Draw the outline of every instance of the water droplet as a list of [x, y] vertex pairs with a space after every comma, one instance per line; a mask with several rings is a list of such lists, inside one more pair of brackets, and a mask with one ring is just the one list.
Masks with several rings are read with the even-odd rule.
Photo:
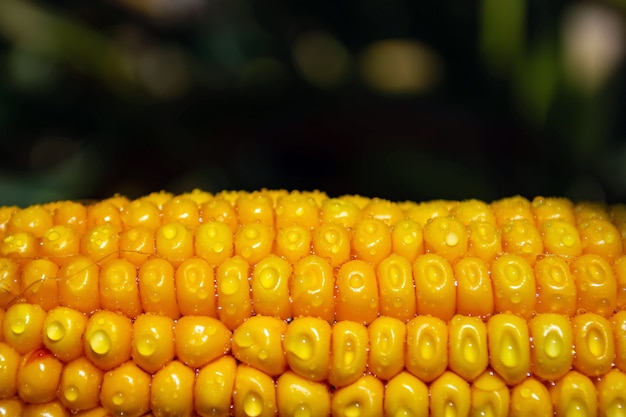
[[552, 266], [549, 271], [549, 275], [552, 280], [555, 284], [561, 284], [565, 280], [565, 276], [564, 271], [560, 268], [556, 266]]
[[250, 392], [244, 397], [243, 404], [243, 408], [246, 415], [250, 417], [254, 417], [258, 416], [262, 413], [263, 409], [263, 405], [262, 398], [258, 394]]
[[77, 387], [73, 385], [67, 385], [63, 391], [63, 395], [66, 400], [70, 402], [72, 402], [76, 401], [79, 395], [79, 392]]
[[157, 342], [153, 334], [148, 334], [139, 338], [137, 344], [137, 351], [143, 356], [149, 356], [153, 354], [156, 350]]
[[123, 404], [124, 402], [124, 394], [121, 392], [117, 392], [113, 395], [112, 400], [112, 401], [114, 405], [119, 406]]
[[94, 332], [89, 339], [89, 345], [92, 351], [97, 354], [103, 355], [109, 352], [112, 346], [112, 342], [106, 332], [101, 330], [97, 330], [99, 331]]
[[518, 365], [521, 350], [518, 344], [518, 342], [511, 333], [511, 329], [505, 329], [503, 332], [502, 339], [500, 343], [500, 347], [499, 352], [500, 359], [503, 365], [509, 368], [512, 368]]
[[217, 242], [213, 244], [212, 249], [215, 253], [219, 253], [223, 252], [224, 248], [224, 246], [221, 242]]
[[295, 417], [311, 417], [312, 413], [310, 407], [306, 404], [299, 404], [295, 409], [293, 415]]
[[297, 337], [291, 338], [289, 343], [286, 349], [300, 359], [305, 361], [311, 359], [314, 353], [314, 349], [313, 342], [310, 337], [306, 334], [301, 334]]
[[333, 230], [326, 230], [324, 234], [324, 240], [329, 244], [335, 244], [337, 243], [339, 239], [339, 235], [337, 231]]
[[231, 295], [236, 293], [239, 288], [239, 283], [236, 277], [226, 277], [221, 283], [220, 287], [222, 292], [226, 295]]
[[166, 225], [161, 229], [162, 231], [162, 235], [167, 239], [174, 239], [177, 235], [177, 231], [175, 226], [173, 225]]
[[356, 290], [360, 289], [364, 286], [364, 282], [363, 278], [360, 274], [356, 273], [354, 273], [350, 276], [349, 281], [349, 283], [352, 288], [352, 289]]
[[558, 357], [562, 354], [564, 346], [561, 334], [555, 329], [551, 329], [545, 336], [544, 341], [544, 345], [543, 349], [548, 357], [553, 359]]
[[248, 227], [244, 233], [245, 237], [250, 240], [256, 239], [259, 236], [259, 232], [257, 228], [253, 227]]
[[577, 398], [572, 398], [566, 405], [566, 410], [565, 415], [569, 417], [584, 417], [590, 415], [589, 411], [586, 406], [584, 402]]
[[262, 287], [266, 289], [270, 289], [275, 288], [278, 282], [279, 276], [279, 272], [275, 268], [271, 267], [267, 267], [262, 270], [259, 277], [260, 283]]
[[455, 233], [448, 233], [445, 238], [445, 241], [446, 245], [451, 246], [456, 246], [459, 242], [459, 236]]
[[263, 349], [259, 351], [257, 355], [258, 358], [263, 361], [267, 359], [269, 357], [268, 352], [264, 349]]
[[598, 358], [604, 355], [606, 348], [607, 343], [603, 336], [602, 332], [595, 326], [590, 326], [586, 335], [585, 338], [589, 352], [594, 357]]
[[356, 402], [355, 402], [348, 404], [345, 409], [344, 414], [347, 417], [356, 417], [360, 416], [361, 412], [360, 407], [360, 403]]
[[418, 350], [420, 355], [423, 360], [428, 361], [434, 357], [436, 353], [436, 343], [435, 339], [432, 334], [427, 331], [425, 331], [419, 341]]
[[572, 247], [574, 245], [575, 241], [575, 239], [573, 235], [569, 233], [565, 233], [561, 238], [561, 242], [564, 246], [568, 247]]
[[65, 336], [66, 330], [62, 323], [58, 321], [52, 321], [46, 328], [46, 335], [50, 341], [59, 341]]
[[462, 351], [463, 357], [467, 363], [473, 364], [477, 362], [479, 355], [479, 344], [476, 339], [476, 335], [468, 330], [468, 331], [463, 332], [463, 335], [461, 339]]

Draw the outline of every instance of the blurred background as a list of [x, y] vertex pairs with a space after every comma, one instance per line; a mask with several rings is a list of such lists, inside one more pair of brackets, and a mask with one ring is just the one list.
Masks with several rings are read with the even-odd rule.
[[275, 188], [320, 189], [333, 196], [355, 193], [397, 200], [481, 198], [488, 201], [510, 195], [560, 195], [572, 198], [626, 202], [625, 40], [626, 0], [568, 2], [533, 0], [432, 1], [386, 0], [263, 0], [110, 0], [90, 2], [1, 0], [0, 5], [0, 205], [24, 205], [58, 199], [101, 199], [120, 192], [132, 198], [163, 189], [177, 193], [199, 188], [206, 190]]

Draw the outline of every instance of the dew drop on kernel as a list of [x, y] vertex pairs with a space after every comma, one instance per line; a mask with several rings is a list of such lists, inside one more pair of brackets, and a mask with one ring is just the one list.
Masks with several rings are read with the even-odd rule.
[[259, 416], [262, 412], [263, 408], [262, 398], [258, 394], [254, 393], [249, 393], [244, 397], [243, 404], [243, 409], [247, 416], [251, 417], [255, 417]]

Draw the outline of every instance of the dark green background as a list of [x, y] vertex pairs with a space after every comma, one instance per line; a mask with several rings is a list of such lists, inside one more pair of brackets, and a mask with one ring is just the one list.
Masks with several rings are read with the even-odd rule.
[[[619, 0], [583, 3], [532, 1], [410, 1], [392, 0], [334, 1], [224, 0], [171, 2], [180, 6], [171, 10], [150, 9], [151, 1], [37, 2], [2, 0], [0, 12], [0, 204], [27, 204], [56, 199], [100, 199], [119, 192], [134, 197], [161, 189], [172, 191], [275, 188], [320, 189], [332, 195], [356, 193], [398, 200], [472, 197], [490, 200], [510, 195], [563, 195], [576, 199], [603, 199], [614, 203], [626, 200], [626, 157], [624, 111], [624, 66], [622, 57], [605, 81], [590, 91], [569, 79], [564, 50], [566, 24], [575, 11], [598, 13], [623, 28], [626, 7]], [[420, 91], [388, 93], [370, 87], [359, 68], [365, 50], [380, 40], [399, 40], [428, 49], [438, 63], [437, 82]], [[325, 86], [306, 78], [295, 58], [298, 40], [310, 33], [325, 33], [347, 53], [348, 63], [341, 78]], [[330, 61], [323, 47], [318, 58], [322, 64]], [[313, 68], [318, 62], [312, 50]]]

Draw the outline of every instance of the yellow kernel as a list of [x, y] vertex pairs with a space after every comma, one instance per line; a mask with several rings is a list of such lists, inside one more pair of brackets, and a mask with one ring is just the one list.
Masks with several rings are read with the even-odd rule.
[[42, 416], [51, 417], [70, 417], [70, 414], [61, 403], [57, 400], [47, 402], [38, 404], [26, 404], [20, 417], [38, 417]]
[[5, 308], [20, 298], [21, 289], [20, 288], [20, 278], [21, 272], [18, 264], [13, 260], [5, 258], [0, 258], [0, 306], [5, 307]]
[[4, 341], [19, 353], [23, 355], [42, 346], [42, 328], [46, 313], [40, 306], [32, 304], [20, 304], [11, 305], [6, 311], [2, 327]]
[[508, 417], [510, 406], [510, 394], [509, 389], [502, 379], [491, 371], [486, 371], [479, 376], [471, 385], [471, 404], [470, 415], [492, 417]]
[[378, 316], [379, 308], [379, 299], [376, 273], [373, 267], [367, 262], [360, 260], [352, 260], [342, 265], [337, 273], [336, 280], [336, 310], [335, 314], [336, 320], [349, 320], [369, 324]]
[[274, 227], [274, 205], [272, 199], [266, 194], [262, 192], [254, 192], [250, 193], [240, 193], [234, 205], [237, 215], [240, 224], [257, 223], [270, 227]]
[[623, 372], [626, 372], [626, 310], [622, 310], [614, 314], [611, 319], [612, 331], [613, 331], [615, 347], [615, 366]]
[[579, 224], [579, 228], [582, 245], [582, 249], [583, 253], [590, 253], [597, 254], [605, 258], [612, 263], [618, 257], [622, 255], [622, 236], [616, 227], [610, 221], [603, 219], [590, 219]]
[[301, 377], [290, 371], [286, 371], [277, 379], [276, 394], [278, 405], [278, 415], [302, 417], [327, 417], [330, 412], [330, 394], [327, 385], [323, 383], [314, 382]]
[[467, 255], [478, 257], [486, 262], [490, 262], [502, 252], [502, 240], [500, 231], [493, 223], [479, 222], [471, 222], [469, 225], [468, 248]]
[[573, 365], [576, 370], [588, 376], [599, 376], [604, 374], [609, 371], [612, 367], [615, 355], [615, 344], [613, 336], [611, 323], [605, 318], [599, 315], [593, 313], [577, 314], [572, 320], [572, 327], [575, 353], [573, 361]]
[[441, 375], [446, 369], [448, 365], [448, 329], [446, 323], [442, 320], [436, 317], [420, 315], [408, 322], [406, 326], [407, 332], [405, 362], [406, 369], [421, 380], [425, 382], [431, 382]]
[[235, 254], [246, 260], [251, 266], [263, 258], [269, 255], [272, 249], [274, 238], [272, 229], [267, 225], [260, 223], [249, 223], [247, 224], [242, 224], [234, 237], [234, 242]]
[[197, 316], [183, 316], [175, 323], [174, 330], [175, 349], [177, 358], [190, 367], [199, 368], [229, 352], [231, 348], [231, 332], [221, 321], [211, 317]]
[[503, 250], [508, 253], [517, 254], [523, 256], [531, 263], [537, 255], [543, 253], [544, 248], [540, 233], [536, 228], [532, 220], [522, 219], [518, 219], [509, 222], [502, 226], [502, 236]]
[[422, 227], [425, 227], [429, 220], [439, 217], [445, 217], [449, 215], [450, 211], [450, 202], [443, 200], [434, 200], [432, 201], [428, 201], [417, 204], [414, 203], [409, 205], [406, 210], [407, 217], [416, 222]]
[[40, 348], [32, 351], [22, 357], [16, 376], [18, 395], [25, 403], [43, 403], [51, 401], [56, 398], [63, 365], [61, 361], [44, 348]]
[[319, 213], [317, 203], [312, 197], [302, 193], [296, 192], [279, 197], [276, 202], [275, 215], [275, 223], [277, 229], [293, 225], [299, 225], [309, 229], [316, 227], [319, 222]]
[[343, 417], [378, 417], [383, 415], [383, 402], [384, 388], [382, 382], [378, 379], [370, 375], [365, 375], [350, 385], [341, 388], [333, 392], [331, 403], [332, 416]]
[[14, 212], [7, 224], [7, 229], [8, 233], [27, 232], [32, 234], [35, 238], [39, 238], [43, 236], [45, 232], [53, 226], [53, 221], [52, 214], [41, 205], [34, 205]]
[[163, 224], [174, 223], [179, 223], [191, 229], [195, 229], [200, 223], [200, 216], [197, 203], [190, 198], [179, 196], [173, 198], [165, 203], [162, 208], [162, 220]]
[[161, 369], [152, 377], [151, 386], [150, 407], [155, 416], [188, 416], [192, 415], [193, 409], [193, 388], [195, 377], [194, 370], [182, 364], [180, 361], [174, 360]]
[[319, 226], [315, 231], [312, 238], [312, 243], [313, 253], [325, 259], [328, 259], [333, 267], [339, 266], [350, 259], [350, 254], [351, 248], [349, 235], [346, 229], [338, 224], [328, 223]]
[[328, 377], [328, 382], [335, 387], [342, 387], [354, 383], [365, 371], [367, 364], [368, 356], [367, 351], [369, 344], [369, 338], [367, 328], [362, 324], [350, 321], [340, 321], [332, 326], [332, 330], [330, 356], [330, 365]]
[[157, 255], [170, 262], [175, 268], [185, 260], [194, 255], [194, 249], [193, 236], [189, 229], [181, 223], [168, 223], [161, 226], [157, 229], [155, 239]]
[[429, 412], [429, 390], [426, 384], [408, 372], [403, 371], [386, 383], [384, 398], [384, 415], [395, 417], [409, 416], [420, 417], [427, 417]]
[[76, 310], [66, 307], [58, 307], [49, 311], [44, 320], [42, 328], [43, 342], [46, 348], [56, 355], [57, 357], [65, 362], [71, 361], [83, 355], [83, 346], [82, 339], [87, 322], [87, 317], [82, 313]]
[[137, 281], [138, 274], [135, 266], [128, 261], [123, 259], [113, 259], [102, 266], [99, 283], [100, 303], [103, 309], [114, 311], [118, 311], [130, 318], [133, 318], [142, 313], [142, 309]]
[[322, 203], [320, 211], [321, 224], [337, 224], [346, 228], [352, 228], [356, 223], [360, 217], [360, 208], [353, 202], [348, 199], [342, 198], [332, 198], [324, 201]]
[[520, 383], [514, 386], [511, 391], [511, 396], [510, 417], [551, 417], [554, 415], [551, 397], [549, 392], [545, 385], [536, 379], [532, 378], [527, 378]]
[[579, 224], [589, 220], [596, 219], [610, 220], [610, 216], [608, 212], [606, 204], [601, 202], [585, 201], [579, 201], [574, 206], [574, 212], [576, 219], [576, 223]]
[[409, 262], [413, 262], [417, 256], [424, 252], [423, 232], [421, 226], [413, 220], [409, 219], [404, 219], [395, 223], [392, 230], [392, 249], [393, 253], [406, 258]]
[[138, 275], [139, 292], [142, 307], [144, 312], [150, 312], [165, 315], [173, 319], [179, 318], [180, 314], [176, 298], [174, 270], [172, 264], [161, 258], [155, 258], [147, 261], [139, 268]]
[[271, 376], [277, 376], [283, 373], [287, 367], [287, 361], [283, 349], [282, 343], [283, 337], [287, 328], [287, 324], [279, 318], [257, 315], [249, 318], [234, 330], [232, 338], [232, 352], [234, 357], [244, 364], [252, 366]]
[[596, 384], [596, 388], [598, 395], [598, 407], [599, 415], [604, 416], [618, 416], [623, 415], [626, 407], [626, 374], [618, 369], [613, 369], [603, 376], [601, 380]]
[[556, 256], [547, 256], [538, 260], [534, 267], [534, 271], [536, 279], [537, 291], [536, 303], [535, 308], [537, 313], [556, 313], [571, 316], [576, 312], [577, 297], [576, 290], [576, 285], [570, 271], [570, 267], [563, 258]]
[[577, 309], [583, 311], [596, 313], [605, 317], [609, 317], [614, 312], [616, 304], [617, 288], [617, 282], [612, 268], [608, 261], [604, 258], [595, 254], [585, 254], [573, 260], [570, 266], [572, 275], [576, 284], [577, 296]]
[[93, 314], [89, 319], [86, 326], [84, 334], [84, 351], [86, 357], [102, 370], [110, 370], [129, 360], [131, 355], [131, 346], [132, 324], [128, 317], [110, 311], [102, 310]]
[[133, 323], [131, 356], [134, 362], [145, 371], [151, 374], [162, 368], [166, 364], [173, 359], [175, 354], [174, 335], [174, 322], [170, 317], [149, 313], [138, 316]]
[[430, 416], [435, 417], [462, 416], [467, 416], [469, 412], [471, 403], [471, 392], [469, 384], [457, 375], [447, 370], [430, 385]]
[[597, 415], [598, 400], [595, 387], [590, 379], [586, 376], [575, 371], [571, 371], [558, 381], [550, 391], [551, 396], [554, 407], [555, 415], [560, 416], [569, 416], [574, 415], [589, 416], [593, 416]]
[[468, 232], [465, 225], [458, 220], [451, 217], [438, 217], [429, 221], [425, 226], [423, 235], [424, 239], [425, 251], [437, 254], [441, 256], [450, 262], [452, 262], [466, 254], [468, 247]]
[[408, 321], [416, 315], [416, 295], [415, 291], [411, 265], [407, 259], [397, 254], [392, 254], [380, 263], [377, 268], [377, 273], [379, 289], [380, 307], [380, 314], [398, 319], [404, 322]]
[[527, 375], [530, 369], [530, 349], [528, 329], [526, 320], [514, 314], [503, 313], [491, 316], [487, 322], [488, 343], [490, 356], [490, 364], [494, 371], [498, 373], [509, 386], [519, 384]]
[[237, 368], [236, 360], [231, 356], [224, 356], [206, 365], [199, 370], [194, 387], [194, 407], [196, 412], [203, 417], [227, 417], [231, 416], [232, 397], [235, 381], [235, 376]]
[[289, 290], [289, 282], [291, 275], [291, 267], [289, 262], [272, 254], [257, 263], [254, 267], [251, 283], [252, 297], [253, 308], [256, 314], [278, 317], [285, 320], [292, 316], [292, 311]]
[[100, 225], [109, 224], [117, 231], [121, 231], [124, 229], [122, 219], [121, 221], [120, 209], [109, 200], [104, 200], [88, 206], [87, 207], [86, 228], [89, 229]]
[[534, 222], [534, 217], [530, 203], [526, 198], [519, 196], [514, 196], [495, 201], [490, 205], [496, 218], [496, 222], [500, 227], [511, 221], [516, 220], [526, 220], [530, 222]]
[[245, 320], [252, 315], [252, 310], [249, 277], [249, 265], [243, 258], [236, 256], [227, 260], [218, 267], [216, 276], [218, 316], [222, 323], [224, 323], [228, 329], [233, 330]]
[[456, 284], [452, 269], [449, 262], [441, 256], [433, 253], [419, 255], [413, 265], [413, 272], [416, 290], [416, 304], [417, 314], [422, 315], [432, 315], [447, 321], [454, 315], [456, 307]]
[[491, 315], [494, 310], [494, 300], [492, 288], [492, 284], [488, 266], [485, 261], [480, 258], [470, 257], [466, 257], [454, 263], [454, 274], [456, 278], [456, 291], [457, 295], [456, 308], [456, 313], [464, 315], [479, 316], [485, 317]]
[[374, 218], [383, 221], [388, 226], [393, 226], [404, 218], [404, 214], [401, 208], [396, 204], [390, 201], [376, 198], [370, 200], [362, 210], [361, 214], [363, 218]]
[[120, 258], [127, 260], [137, 267], [141, 266], [146, 261], [156, 252], [154, 235], [155, 231], [144, 226], [135, 226], [127, 229], [120, 233], [119, 244], [120, 254]]
[[544, 248], [547, 253], [565, 256], [577, 256], [581, 255], [583, 251], [583, 247], [581, 243], [581, 238], [574, 224], [561, 220], [551, 220], [544, 223], [541, 228], [541, 233], [543, 238]]
[[100, 400], [101, 404], [111, 415], [120, 416], [138, 417], [149, 410], [150, 398], [150, 383], [151, 379], [150, 375], [140, 369], [137, 365], [132, 362], [127, 362], [104, 374], [100, 395]]
[[329, 322], [333, 322], [335, 317], [334, 298], [335, 282], [333, 269], [327, 260], [315, 255], [309, 255], [298, 262], [294, 267], [293, 277], [290, 292], [292, 300], [293, 316], [308, 316], [319, 317]]
[[58, 306], [58, 268], [57, 264], [47, 259], [35, 259], [24, 264], [22, 272], [22, 292], [27, 302], [40, 305], [46, 311], [50, 310]]
[[25, 405], [23, 401], [17, 398], [2, 399], [2, 395], [0, 395], [0, 416], [5, 417], [19, 416], [23, 416]]
[[219, 265], [224, 261], [233, 255], [234, 248], [233, 245], [233, 233], [227, 224], [214, 221], [205, 223], [197, 228], [195, 234], [195, 251], [196, 255], [204, 259], [211, 265]]
[[575, 226], [576, 222], [574, 211], [574, 205], [569, 199], [558, 197], [548, 197], [536, 196], [532, 202], [532, 208], [536, 223], [540, 226], [549, 221], [554, 220], [558, 220], [566, 222]]
[[66, 364], [63, 369], [59, 386], [59, 393], [58, 397], [62, 404], [69, 409], [75, 412], [94, 408], [99, 405], [99, 398], [100, 388], [103, 377], [103, 371], [101, 370], [84, 357], [80, 357]]
[[69, 226], [60, 225], [56, 225], [46, 231], [40, 241], [40, 251], [41, 255], [47, 257], [55, 262], [60, 264], [64, 262], [67, 257], [74, 255], [78, 255], [80, 251], [80, 241], [78, 232]]
[[17, 260], [17, 261], [28, 260], [36, 258], [38, 253], [38, 244], [37, 240], [33, 234], [29, 232], [15, 232], [8, 235], [0, 241], [0, 256]]
[[155, 231], [161, 224], [161, 214], [158, 206], [148, 198], [142, 198], [140, 199], [134, 200], [124, 205], [120, 216], [126, 229], [133, 227], [142, 226]]
[[81, 254], [92, 259], [95, 262], [99, 263], [119, 257], [119, 235], [117, 230], [110, 224], [102, 224], [87, 230], [81, 240]]
[[204, 259], [198, 258], [189, 258], [183, 262], [176, 268], [175, 275], [175, 282], [177, 302], [182, 315], [203, 315], [217, 318], [216, 293], [214, 280], [215, 276], [213, 268]]
[[404, 322], [394, 318], [381, 316], [376, 319], [368, 326], [368, 330], [370, 343], [368, 368], [373, 375], [380, 379], [387, 380], [392, 378], [404, 369], [404, 357], [405, 351], [406, 329]]
[[540, 314], [532, 318], [528, 325], [529, 334], [532, 340], [530, 356], [531, 364], [531, 370], [534, 376], [542, 380], [556, 380], [564, 376], [571, 368], [573, 360], [572, 353], [574, 346], [572, 328], [568, 317], [562, 315], [550, 313]]
[[326, 379], [328, 375], [329, 365], [329, 357], [328, 353], [330, 350], [331, 328], [328, 322], [322, 319], [314, 317], [297, 317], [289, 324], [284, 335], [283, 344], [283, 348], [286, 353], [287, 363], [293, 372], [312, 381], [322, 381]]
[[59, 270], [58, 291], [60, 305], [72, 308], [84, 313], [90, 313], [100, 308], [100, 299], [93, 294], [98, 294], [99, 286], [99, 266], [89, 258], [82, 256], [78, 256], [72, 258], [68, 263], [63, 265]]
[[309, 254], [311, 250], [311, 243], [312, 237], [309, 229], [299, 225], [292, 225], [279, 229], [276, 238], [276, 255], [281, 256], [289, 262], [293, 264]]
[[18, 369], [20, 362], [21, 355], [6, 343], [0, 342], [0, 400], [11, 398], [17, 394], [17, 380], [16, 380]]
[[482, 201], [474, 199], [467, 200], [458, 202], [450, 211], [450, 215], [458, 220], [465, 225], [469, 225], [474, 222], [482, 222], [491, 224], [495, 224], [495, 217], [489, 205]]
[[356, 223], [353, 230], [352, 243], [352, 250], [357, 258], [371, 263], [376, 265], [391, 253], [392, 244], [391, 237], [391, 233], [388, 226], [381, 220], [371, 218], [361, 220]]
[[449, 355], [449, 368], [464, 379], [471, 382], [484, 372], [488, 365], [489, 361], [489, 356], [487, 342], [487, 328], [484, 322], [478, 318], [459, 315], [455, 315], [448, 325]]
[[536, 285], [535, 276], [532, 268], [528, 262], [522, 257], [514, 254], [504, 254], [493, 261], [491, 268], [491, 275], [494, 294], [494, 304], [496, 312], [508, 312], [520, 315], [525, 318], [529, 318], [534, 311], [536, 299]]
[[276, 394], [274, 382], [272, 378], [258, 370], [245, 365], [239, 365], [236, 370], [233, 397], [233, 409], [234, 417], [266, 417], [275, 416], [277, 411]]
[[217, 197], [209, 200], [201, 204], [200, 211], [203, 224], [204, 223], [214, 222], [226, 225], [230, 229], [231, 233], [237, 230], [238, 222], [237, 216], [233, 205], [225, 199]]

